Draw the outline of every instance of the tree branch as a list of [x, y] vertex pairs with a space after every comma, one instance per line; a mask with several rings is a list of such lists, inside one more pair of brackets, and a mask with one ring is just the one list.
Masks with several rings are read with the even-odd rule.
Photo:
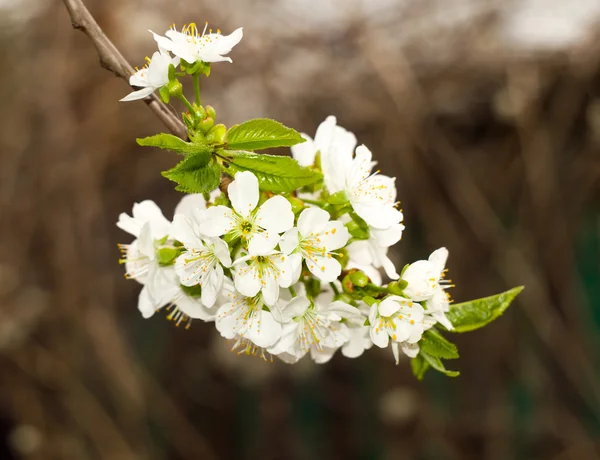
[[[130, 75], [134, 74], [134, 70], [116, 47], [107, 37], [92, 16], [81, 0], [63, 0], [71, 19], [72, 26], [76, 29], [83, 31], [93, 43], [100, 59], [100, 65], [113, 73], [118, 77], [122, 78], [128, 81]], [[168, 108], [159, 98], [155, 93], [144, 100], [172, 133], [184, 139], [187, 139], [187, 130], [183, 124]]]

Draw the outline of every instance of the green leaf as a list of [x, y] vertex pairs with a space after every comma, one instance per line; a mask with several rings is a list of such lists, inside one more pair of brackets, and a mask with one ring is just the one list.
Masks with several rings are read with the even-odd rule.
[[227, 133], [228, 148], [234, 150], [258, 150], [276, 147], [289, 147], [306, 141], [297, 131], [271, 119], [254, 119], [241, 124], [232, 126]]
[[467, 302], [451, 305], [450, 311], [445, 314], [454, 327], [451, 332], [461, 333], [478, 329], [490, 323], [502, 315], [515, 298], [524, 288], [524, 286], [519, 286], [500, 294]]
[[424, 333], [419, 345], [421, 350], [433, 357], [448, 359], [455, 359], [459, 357], [458, 350], [455, 344], [450, 342], [435, 329], [430, 329]]
[[421, 350], [419, 354], [431, 367], [440, 372], [450, 377], [457, 377], [461, 372], [447, 370], [442, 362], [439, 358], [432, 356], [422, 350]]
[[180, 138], [170, 134], [162, 133], [149, 137], [136, 139], [138, 145], [145, 146], [150, 146], [174, 151], [183, 154], [197, 154], [202, 155], [205, 160], [206, 165], [210, 159], [212, 151], [212, 147], [206, 144], [198, 142], [186, 142]]
[[421, 355], [418, 355], [410, 361], [413, 374], [419, 381], [423, 380], [425, 373], [429, 369], [430, 365]]
[[188, 193], [202, 193], [211, 191], [218, 187], [220, 180], [220, 167], [213, 159], [207, 164], [197, 155], [190, 155], [183, 160], [170, 170], [162, 172], [163, 176], [178, 184], [176, 190]]
[[285, 156], [278, 156], [240, 151], [226, 151], [223, 152], [230, 157], [226, 160], [228, 165], [224, 166], [225, 171], [234, 178], [236, 172], [248, 171], [252, 172], [258, 178], [260, 189], [277, 193], [284, 192], [291, 192], [303, 186], [311, 184], [320, 180], [322, 176], [320, 173], [301, 166], [292, 158]]

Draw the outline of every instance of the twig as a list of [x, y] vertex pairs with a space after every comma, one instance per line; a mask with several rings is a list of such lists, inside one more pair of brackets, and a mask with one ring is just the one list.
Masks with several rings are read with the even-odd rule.
[[[93, 43], [100, 59], [100, 65], [113, 73], [118, 77], [122, 78], [128, 81], [129, 76], [133, 74], [134, 70], [116, 47], [107, 37], [92, 16], [81, 0], [63, 0], [71, 19], [72, 26], [76, 29], [83, 31]], [[183, 124], [154, 93], [144, 100], [172, 133], [184, 139], [187, 139], [187, 132]]]

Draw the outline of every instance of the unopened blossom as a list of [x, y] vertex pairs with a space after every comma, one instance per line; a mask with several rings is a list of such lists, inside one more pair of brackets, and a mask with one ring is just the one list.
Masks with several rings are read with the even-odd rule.
[[378, 304], [372, 305], [369, 315], [370, 329], [370, 336], [373, 343], [380, 348], [386, 348], [391, 342], [393, 353], [398, 363], [398, 348], [401, 343], [404, 352], [411, 357], [414, 353], [414, 346], [421, 338], [426, 327], [423, 323], [425, 316], [424, 308], [418, 303], [408, 299], [398, 296], [389, 296]]
[[280, 241], [280, 234], [292, 228], [294, 221], [294, 216], [290, 202], [280, 195], [271, 197], [257, 209], [259, 198], [259, 189], [258, 180], [255, 175], [250, 172], [244, 171], [236, 174], [234, 180], [229, 184], [228, 193], [233, 210], [222, 205], [209, 207], [206, 212], [204, 221], [200, 225], [200, 232], [205, 235], [215, 237], [227, 234], [233, 238], [241, 238], [251, 255], [263, 255], [271, 253]]
[[131, 86], [139, 87], [142, 89], [132, 92], [120, 100], [122, 101], [132, 101], [146, 98], [155, 91], [166, 85], [169, 80], [169, 65], [178, 66], [180, 61], [179, 57], [172, 58], [165, 49], [161, 49], [154, 53], [151, 59], [149, 59], [147, 65], [137, 71], [130, 77], [129, 82]]
[[301, 269], [302, 260], [304, 260], [309, 270], [322, 281], [331, 282], [338, 278], [342, 268], [340, 263], [332, 256], [336, 254], [332, 252], [345, 246], [349, 238], [348, 230], [341, 221], [330, 221], [329, 213], [319, 208], [306, 208], [299, 216], [297, 226], [287, 231], [282, 238], [280, 245], [283, 252], [287, 254], [296, 254], [302, 256], [294, 259], [295, 264], [294, 271], [295, 276], [294, 281], [298, 279]]
[[199, 228], [202, 216], [207, 212], [196, 208], [191, 217], [181, 214], [177, 214], [174, 219], [172, 236], [182, 243], [185, 249], [175, 262], [175, 270], [184, 286], [200, 285], [201, 289], [201, 301], [207, 307], [213, 307], [223, 285], [224, 277], [223, 267], [231, 267], [231, 258], [227, 244], [219, 238], [206, 237], [200, 233]]
[[294, 271], [292, 257], [286, 255], [280, 252], [272, 252], [271, 254], [261, 255], [247, 255], [236, 260], [234, 264], [234, 283], [237, 290], [242, 294], [248, 297], [254, 297], [260, 292], [262, 296], [264, 303], [269, 306], [273, 306], [279, 298], [279, 293], [280, 287], [287, 288], [294, 283], [293, 275]]
[[229, 35], [222, 35], [220, 29], [216, 33], [212, 33], [212, 29], [206, 34], [207, 24], [201, 34], [195, 24], [193, 23], [183, 27], [181, 31], [177, 31], [174, 27], [166, 32], [166, 37], [164, 37], [152, 32], [154, 37], [160, 48], [170, 51], [176, 56], [191, 64], [200, 61], [209, 63], [225, 61], [232, 62], [231, 58], [225, 56], [242, 40], [243, 32], [242, 28], [237, 29]]
[[265, 307], [262, 296], [258, 295], [254, 297], [247, 297], [235, 292], [227, 293], [229, 300], [218, 309], [216, 319], [216, 327], [223, 337], [227, 339], [235, 339], [240, 340], [240, 337], [249, 340], [258, 347], [266, 348], [272, 345], [281, 338], [281, 325]]
[[348, 327], [340, 321], [344, 318], [351, 318], [360, 316], [359, 310], [352, 306], [340, 301], [328, 302], [318, 301], [312, 302], [304, 296], [298, 296], [291, 300], [287, 306], [280, 312], [282, 321], [284, 322], [281, 340], [269, 350], [274, 354], [279, 355], [287, 362], [295, 362], [310, 352], [313, 359], [318, 363], [323, 363], [329, 360], [337, 350], [349, 340]]
[[369, 239], [356, 241], [348, 245], [348, 253], [351, 261], [359, 266], [363, 264], [370, 265], [376, 268], [383, 268], [386, 274], [390, 279], [397, 280], [399, 276], [393, 263], [387, 255], [388, 248], [397, 243], [401, 238], [404, 228], [403, 224], [397, 223], [383, 230], [372, 227], [369, 230]]

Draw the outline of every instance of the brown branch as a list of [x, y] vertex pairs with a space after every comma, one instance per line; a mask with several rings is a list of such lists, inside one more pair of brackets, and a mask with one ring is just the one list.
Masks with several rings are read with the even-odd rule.
[[[71, 19], [72, 26], [76, 29], [83, 31], [93, 43], [100, 59], [100, 65], [113, 73], [118, 77], [122, 78], [128, 81], [130, 75], [134, 74], [134, 70], [116, 47], [107, 37], [92, 16], [81, 0], [63, 0]], [[144, 100], [172, 133], [184, 139], [187, 139], [187, 130], [183, 124], [154, 93]]]

